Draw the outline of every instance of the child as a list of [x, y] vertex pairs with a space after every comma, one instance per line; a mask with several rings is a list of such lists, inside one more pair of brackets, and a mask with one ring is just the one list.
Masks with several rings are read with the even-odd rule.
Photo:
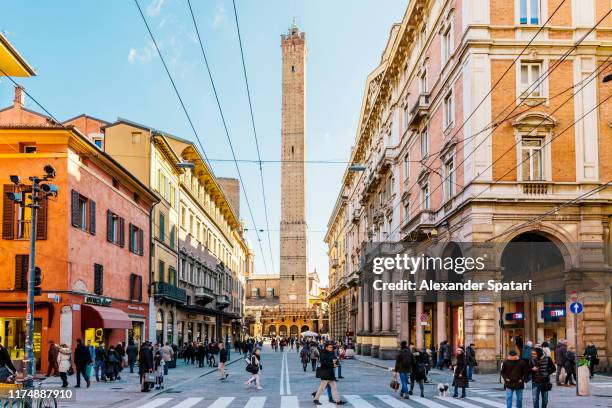
[[163, 379], [164, 369], [165, 362], [162, 357], [159, 349], [157, 349], [155, 353], [154, 360], [154, 367], [156, 380], [155, 385], [155, 389], [164, 389], [163, 383]]

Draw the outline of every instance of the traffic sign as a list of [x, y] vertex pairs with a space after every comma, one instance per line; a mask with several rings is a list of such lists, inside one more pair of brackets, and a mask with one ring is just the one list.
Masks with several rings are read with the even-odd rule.
[[580, 314], [583, 310], [583, 304], [578, 302], [574, 302], [570, 304], [570, 311], [574, 314]]

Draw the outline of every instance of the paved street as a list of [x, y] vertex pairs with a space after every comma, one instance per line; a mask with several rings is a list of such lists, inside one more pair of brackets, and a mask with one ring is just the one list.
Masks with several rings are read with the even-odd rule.
[[[275, 407], [292, 408], [313, 406], [310, 394], [319, 383], [310, 369], [304, 374], [295, 350], [290, 350], [285, 353], [273, 352], [266, 346], [262, 355], [263, 372], [262, 377], [263, 390], [245, 389], [243, 383], [248, 377], [242, 358], [232, 352], [233, 363], [229, 366], [230, 377], [225, 381], [219, 381], [216, 371], [208, 368], [202, 369], [180, 363], [165, 379], [166, 389], [145, 394], [139, 392], [137, 374], [126, 374], [122, 380], [113, 383], [93, 383], [91, 388], [78, 390], [77, 402], [61, 403], [61, 407], [71, 408], [75, 406], [93, 408], [113, 407], [120, 408], [235, 408], [239, 407], [254, 408]], [[438, 398], [436, 387], [438, 383], [451, 383], [450, 371], [441, 372], [435, 369], [430, 375], [432, 383], [425, 386], [425, 398], [412, 397], [409, 401], [398, 399], [388, 386], [391, 375], [385, 367], [393, 363], [366, 358], [343, 362], [343, 374], [345, 378], [339, 381], [339, 392], [354, 408], [388, 407], [393, 408], [448, 408], [452, 407], [475, 408], [505, 408], [503, 389], [497, 382], [497, 375], [475, 375], [476, 382], [472, 383], [466, 399]], [[555, 407], [579, 403], [585, 407], [612, 407], [612, 377], [597, 376], [589, 397], [576, 397], [574, 388], [554, 387], [548, 407]], [[525, 393], [524, 406], [531, 407], [531, 396], [529, 388]], [[58, 381], [54, 379], [49, 383], [59, 385]], [[334, 406], [326, 402], [327, 407]]]

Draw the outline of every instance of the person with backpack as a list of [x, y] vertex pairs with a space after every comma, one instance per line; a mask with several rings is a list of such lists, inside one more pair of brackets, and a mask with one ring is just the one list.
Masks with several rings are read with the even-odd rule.
[[404, 399], [409, 399], [408, 388], [408, 382], [413, 362], [413, 357], [411, 352], [405, 340], [400, 343], [400, 350], [396, 356], [395, 371], [399, 376], [401, 384], [400, 397]]
[[250, 388], [254, 382], [258, 391], [263, 389], [260, 382], [260, 371], [262, 370], [260, 349], [257, 347], [248, 359], [248, 363], [246, 367], [247, 372], [251, 373], [251, 376], [245, 383], [246, 388]]
[[535, 348], [531, 354], [531, 358], [529, 367], [530, 371], [530, 376], [532, 383], [532, 394], [533, 408], [540, 408], [539, 400], [541, 395], [542, 408], [547, 408], [548, 400], [548, 394], [552, 387], [550, 379], [551, 374], [555, 373], [556, 369], [552, 359], [548, 356], [546, 356], [543, 350], [539, 348]]
[[502, 367], [501, 374], [506, 392], [506, 399], [507, 407], [512, 408], [512, 403], [513, 395], [516, 394], [516, 408], [522, 408], [523, 395], [523, 391], [525, 387], [525, 380], [529, 372], [529, 365], [524, 359], [520, 358], [515, 350], [509, 352], [507, 359], [504, 362]]
[[312, 343], [310, 346], [309, 351], [309, 358], [311, 363], [312, 369], [312, 371], [315, 371], [317, 366], [317, 362], [319, 358], [320, 354], [319, 350], [316, 344]]
[[307, 366], [310, 360], [309, 357], [310, 352], [308, 346], [305, 344], [302, 348], [300, 352], [300, 359], [303, 367], [303, 371], [306, 372], [307, 368]]
[[428, 358], [426, 352], [419, 352], [417, 349], [412, 355], [412, 364], [410, 370], [410, 389], [408, 393], [409, 395], [413, 395], [413, 393], [415, 382], [419, 385], [421, 397], [424, 397], [424, 381], [426, 378], [426, 366]]

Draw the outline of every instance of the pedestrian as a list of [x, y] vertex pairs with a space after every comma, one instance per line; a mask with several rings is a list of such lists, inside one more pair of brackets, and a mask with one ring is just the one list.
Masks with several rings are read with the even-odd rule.
[[567, 387], [570, 386], [574, 386], [576, 381], [576, 354], [574, 346], [570, 346], [567, 351], [564, 366], [566, 372], [566, 376], [564, 385]]
[[413, 358], [410, 349], [409, 349], [406, 341], [402, 341], [400, 344], [400, 350], [396, 357], [395, 372], [399, 374], [400, 382], [401, 382], [400, 397], [404, 399], [409, 399], [408, 388], [408, 384], [409, 376], [411, 371]]
[[467, 347], [466, 352], [466, 356], [468, 368], [468, 381], [473, 382], [473, 377], [474, 367], [478, 365], [478, 363], [476, 357], [476, 350], [475, 345], [476, 344], [472, 343]]
[[550, 375], [555, 372], [555, 366], [550, 356], [546, 356], [543, 350], [537, 348], [532, 351], [532, 358], [530, 361], [530, 377], [532, 381], [532, 392], [533, 408], [540, 408], [539, 403], [540, 397], [541, 395], [542, 408], [547, 408], [548, 400], [548, 394], [552, 387], [550, 380]]
[[590, 378], [593, 378], [595, 368], [599, 363], [597, 348], [592, 340], [585, 350], [584, 355], [588, 360], [589, 362], [589, 368]]
[[341, 400], [338, 394], [334, 368], [337, 364], [337, 360], [335, 357], [333, 342], [326, 342], [323, 349], [320, 353], [320, 366], [317, 372], [317, 376], [320, 380], [319, 387], [314, 396], [313, 404], [318, 405], [323, 405], [319, 400], [321, 394], [328, 385], [330, 386], [333, 398], [336, 405], [342, 405], [346, 404], [346, 401]]
[[303, 370], [305, 373], [307, 368], [307, 367], [309, 360], [310, 362], [309, 356], [310, 352], [308, 346], [304, 345], [301, 350], [300, 353], [300, 360], [302, 364]]
[[81, 338], [76, 340], [77, 345], [75, 349], [74, 356], [75, 363], [76, 369], [76, 388], [80, 388], [80, 380], [82, 375], [85, 381], [88, 389], [90, 386], [90, 380], [88, 372], [88, 368], [92, 361], [90, 353], [88, 347], [83, 344]]
[[441, 349], [442, 359], [442, 366], [439, 368], [442, 370], [444, 366], [450, 369], [452, 364], [451, 358], [452, 356], [451, 349], [450, 345], [446, 339], [444, 342], [443, 340], [444, 347], [442, 351]]
[[163, 383], [164, 371], [165, 362], [162, 355], [161, 349], [158, 342], [155, 347], [154, 360], [153, 358], [154, 363], [155, 383], [155, 389], [164, 389]]
[[260, 349], [257, 347], [251, 355], [248, 363], [246, 369], [252, 375], [245, 383], [246, 388], [250, 388], [254, 382], [258, 391], [263, 389], [260, 382], [260, 371], [262, 370]]
[[228, 351], [224, 345], [223, 343], [219, 343], [219, 360], [218, 369], [220, 377], [220, 380], [226, 380], [229, 375], [230, 374], [225, 372], [225, 365], [228, 359]]
[[203, 343], [199, 343], [196, 350], [196, 358], [198, 363], [198, 367], [200, 368], [204, 367], [204, 361], [207, 353], [206, 352], [206, 348]]
[[170, 342], [166, 342], [165, 344], [160, 350], [161, 355], [164, 361], [163, 369], [164, 373], [165, 376], [166, 374], [167, 376], [170, 363], [172, 361], [174, 354], [174, 352], [172, 348], [169, 343]]
[[526, 346], [524, 346], [522, 351], [521, 358], [526, 361], [530, 361], [529, 360], [531, 357], [531, 352], [533, 348], [533, 344], [531, 341], [527, 341], [527, 342]]
[[420, 396], [424, 398], [424, 381], [426, 378], [426, 373], [427, 355], [423, 352], [416, 351], [412, 353], [412, 362], [410, 376], [410, 389], [408, 393], [409, 395], [413, 395], [413, 393], [415, 382], [418, 383], [420, 390]]
[[564, 369], [567, 351], [567, 345], [565, 339], [560, 339], [555, 349], [556, 376], [556, 385], [561, 387], [560, 378], [562, 369]]
[[153, 356], [152, 351], [148, 343], [146, 342], [141, 345], [138, 356], [139, 371], [141, 387], [141, 392], [150, 392], [150, 383], [147, 379], [147, 374], [153, 373], [154, 367]]
[[516, 394], [516, 408], [522, 408], [523, 392], [525, 385], [525, 380], [529, 372], [529, 365], [524, 359], [520, 358], [515, 350], [509, 352], [507, 359], [504, 361], [501, 374], [506, 392], [506, 402], [508, 408], [512, 408], [512, 403], [513, 395]]
[[59, 348], [57, 344], [52, 340], [49, 343], [48, 356], [48, 360], [49, 364], [47, 372], [47, 377], [52, 376], [50, 375], [57, 376], [59, 375], [57, 360]]
[[124, 342], [120, 342], [116, 345], [115, 349], [120, 359], [120, 361], [118, 365], [119, 371], [120, 372], [122, 372], [123, 368], [128, 366], [127, 365], [127, 355], [125, 351]]
[[546, 341], [544, 341], [541, 346], [544, 356], [549, 357], [551, 357], [551, 353], [550, 344]]
[[114, 346], [111, 345], [107, 353], [105, 363], [105, 372], [107, 377], [110, 381], [114, 381], [120, 379], [119, 372], [119, 365], [121, 360]]
[[96, 380], [98, 382], [101, 380], [106, 382], [105, 368], [106, 350], [104, 346], [104, 342], [100, 342], [95, 349], [95, 357], [94, 368]]
[[72, 365], [71, 352], [70, 348], [65, 344], [61, 344], [58, 350], [57, 361], [58, 365], [58, 369], [62, 382], [62, 388], [68, 387], [67, 375]]
[[458, 398], [458, 390], [460, 387], [462, 391], [461, 398], [466, 398], [466, 390], [469, 386], [469, 382], [467, 378], [467, 364], [464, 351], [462, 347], [457, 348], [457, 358], [456, 363], [454, 369], [453, 382], [454, 390], [453, 397]]
[[130, 373], [134, 373], [134, 366], [137, 360], [138, 356], [138, 348], [135, 344], [133, 340], [129, 340], [127, 348], [126, 347], [126, 352], [128, 360], [128, 365], [130, 369]]
[[309, 358], [311, 363], [312, 371], [315, 371], [317, 366], [317, 362], [319, 358], [320, 354], [319, 349], [315, 343], [311, 343], [309, 349]]

